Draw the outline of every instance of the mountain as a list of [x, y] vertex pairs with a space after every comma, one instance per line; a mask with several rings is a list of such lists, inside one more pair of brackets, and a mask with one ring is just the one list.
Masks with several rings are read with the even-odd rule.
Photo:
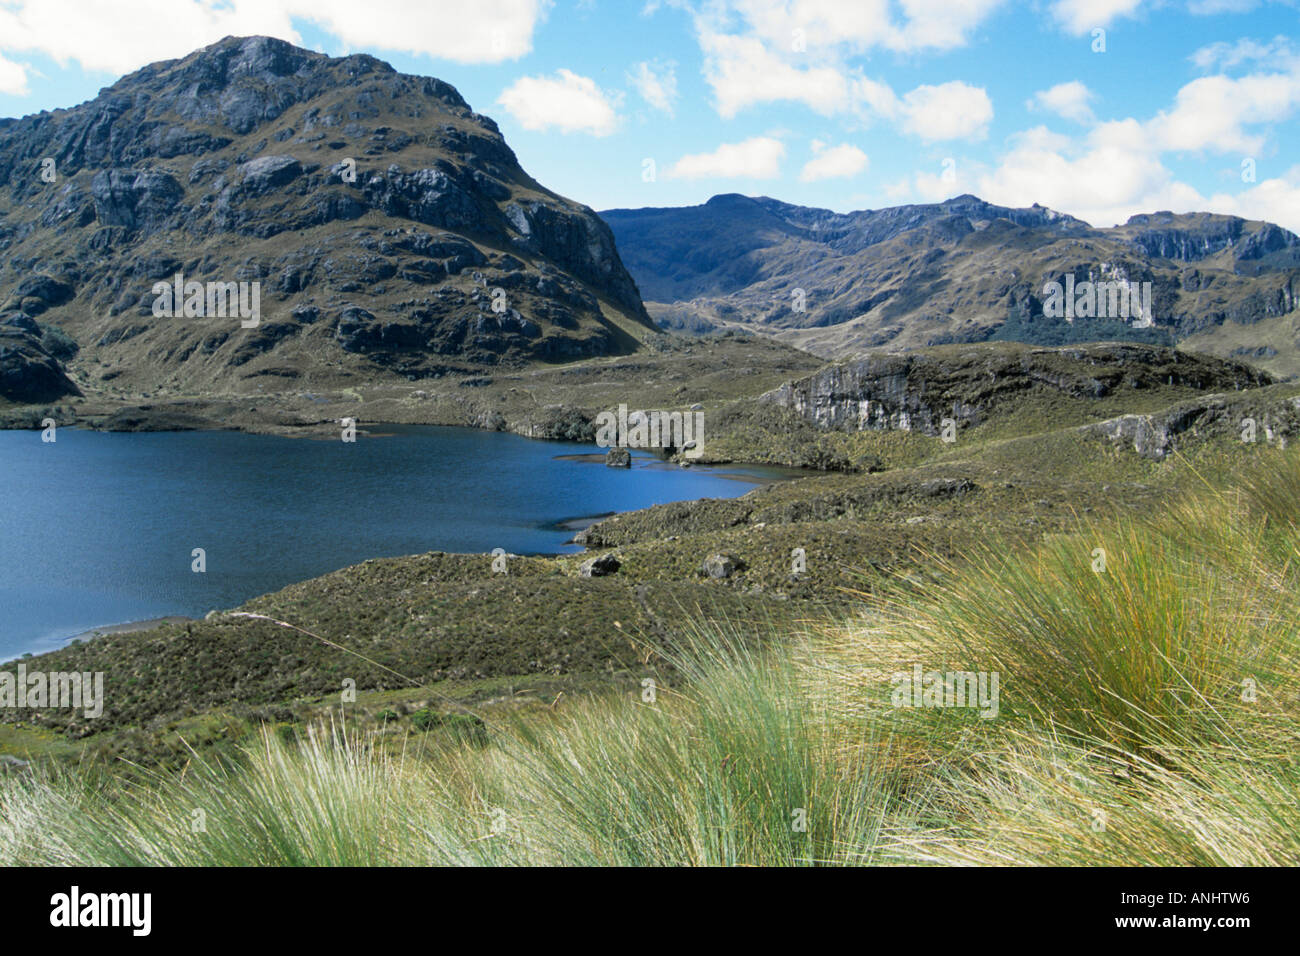
[[[523, 170], [492, 120], [474, 112], [453, 87], [437, 79], [407, 75], [368, 55], [332, 58], [265, 37], [229, 38], [180, 59], [151, 65], [123, 78], [83, 105], [0, 122], [0, 399], [38, 403], [83, 390], [109, 395], [177, 391], [252, 392], [255, 388], [423, 378], [484, 367], [627, 353], [654, 330], [607, 227], [591, 210], [548, 191]], [[177, 275], [205, 285], [205, 316], [155, 316], [160, 290]], [[246, 304], [261, 306], [256, 326], [206, 300], [206, 283], [248, 283]]]
[[[1248, 358], [1276, 372], [1300, 373], [1300, 237], [1275, 225], [1223, 215], [1158, 213], [1134, 216], [1126, 224], [1104, 230], [1038, 205], [1018, 209], [994, 205], [967, 194], [939, 203], [840, 213], [729, 193], [692, 207], [607, 210], [601, 214], [613, 231], [622, 256], [660, 325], [699, 329], [734, 325], [765, 332], [829, 358], [873, 348], [896, 349], [1003, 338], [1050, 345], [1119, 338], [1165, 344], [1183, 342], [1212, 354]], [[1151, 283], [1153, 323], [1148, 329], [1116, 318], [1071, 321], [1045, 317], [1046, 284], [1074, 281]]]

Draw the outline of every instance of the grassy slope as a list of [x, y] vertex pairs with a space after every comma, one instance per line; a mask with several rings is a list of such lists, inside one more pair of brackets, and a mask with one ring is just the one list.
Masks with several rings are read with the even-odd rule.
[[[1180, 458], [1154, 462], [1076, 427], [1122, 409], [1152, 410], [1186, 396], [1184, 388], [1157, 388], [1129, 396], [1132, 401], [1071, 400], [1047, 391], [962, 433], [956, 445], [906, 432], [831, 433], [792, 425], [785, 412], [764, 405], [752, 416], [740, 402], [735, 422], [710, 441], [806, 461], [821, 445], [852, 461], [868, 453], [882, 472], [829, 474], [763, 487], [738, 499], [676, 503], [616, 517], [587, 531], [589, 549], [617, 553], [622, 566], [612, 578], [586, 579], [577, 575], [584, 556], [511, 560], [509, 574], [494, 574], [488, 556], [431, 554], [366, 562], [251, 601], [242, 609], [292, 623], [310, 635], [261, 620], [233, 616], [98, 639], [42, 657], [47, 670], [104, 671], [109, 677], [108, 711], [93, 723], [55, 712], [0, 715], [0, 753], [102, 756], [173, 762], [185, 759], [184, 740], [225, 748], [264, 721], [298, 725], [338, 708], [344, 679], [355, 680], [361, 695], [351, 720], [398, 737], [414, 728], [414, 715], [430, 706], [454, 715], [467, 703], [529, 707], [580, 691], [672, 675], [661, 654], [643, 650], [682, 640], [696, 620], [725, 620], [752, 634], [779, 631], [852, 603], [854, 591], [874, 591], [900, 577], [929, 578], [934, 557], [952, 558], [991, 538], [1017, 548], [1063, 530], [1077, 519], [1153, 510], [1199, 481], [1188, 466], [1226, 470], [1265, 447], [1242, 445], [1229, 423], [1239, 414], [1259, 414], [1299, 390], [1291, 385], [1234, 394], [1237, 411], [1210, 429], [1184, 436]], [[635, 376], [645, 396], [675, 384], [668, 374], [645, 376], [641, 359], [624, 359], [606, 374]], [[705, 580], [698, 569], [716, 551], [735, 555], [744, 566], [728, 580]], [[597, 369], [573, 369], [576, 389], [609, 387]], [[807, 568], [794, 574], [792, 551], [803, 548]], [[761, 352], [781, 362], [781, 350]]]
[[[124, 415], [152, 427], [218, 427], [296, 435], [338, 436], [338, 419], [351, 416], [361, 423], [427, 424], [503, 428], [542, 437], [561, 408], [602, 409], [625, 403], [632, 407], [680, 409], [696, 402], [719, 403], [751, 398], [821, 367], [821, 360], [766, 339], [745, 335], [698, 338], [642, 331], [644, 346], [637, 354], [564, 363], [538, 363], [413, 382], [372, 376], [363, 382], [347, 382], [327, 376], [307, 377], [294, 388], [266, 384], [264, 395], [188, 388], [183, 384], [150, 392], [123, 390], [112, 392], [87, 385], [86, 396], [50, 406], [13, 405], [0, 400], [0, 427], [40, 428], [40, 420], [50, 414], [63, 426], [74, 423], [92, 427], [121, 427]], [[625, 322], [619, 323], [624, 335], [638, 331]]]
[[[399, 753], [347, 728], [319, 729], [295, 747], [266, 734], [234, 765], [197, 759], [189, 773], [129, 785], [49, 768], [0, 782], [0, 861], [7, 863], [295, 864], [562, 863], [630, 864], [982, 863], [1107, 865], [1293, 865], [1300, 860], [1300, 821], [1294, 797], [1300, 771], [1293, 743], [1300, 726], [1300, 454], [1262, 449], [1229, 487], [1209, 481], [1160, 512], [1079, 526], [1027, 549], [973, 549], [959, 564], [927, 557], [933, 581], [887, 588], [835, 622], [788, 632], [756, 649], [742, 629], [704, 622], [671, 650], [679, 680], [649, 698], [632, 690], [589, 697], [530, 714], [497, 714], [477, 729], [427, 733]], [[916, 662], [928, 669], [997, 672], [1002, 682], [998, 717], [983, 721], [973, 709], [893, 707], [890, 676]], [[1104, 570], [1094, 564], [1098, 546], [1110, 556]]]

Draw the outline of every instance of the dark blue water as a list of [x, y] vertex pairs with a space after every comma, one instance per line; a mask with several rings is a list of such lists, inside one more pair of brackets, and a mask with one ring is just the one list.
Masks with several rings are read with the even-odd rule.
[[[122, 434], [59, 429], [56, 443], [43, 443], [37, 431], [0, 431], [0, 660], [52, 648], [93, 627], [170, 615], [198, 616], [369, 558], [432, 551], [554, 553], [579, 549], [565, 543], [575, 532], [559, 521], [698, 497], [734, 497], [778, 473], [762, 468], [682, 468], [638, 456], [630, 470], [606, 468], [601, 461], [571, 460], [592, 448], [469, 429], [393, 426], [389, 437], [360, 437], [353, 443], [218, 432]], [[195, 547], [206, 550], [206, 572], [191, 570]]]

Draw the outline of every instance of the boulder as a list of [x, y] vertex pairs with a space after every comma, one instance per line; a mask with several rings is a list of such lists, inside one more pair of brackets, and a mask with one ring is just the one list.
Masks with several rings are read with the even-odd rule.
[[10, 307], [18, 308], [28, 317], [40, 314], [48, 309], [65, 304], [74, 297], [75, 291], [71, 285], [61, 280], [38, 274], [26, 278], [15, 287], [8, 303]]
[[121, 226], [131, 230], [155, 231], [179, 212], [184, 190], [178, 181], [167, 173], [155, 170], [106, 169], [96, 173], [91, 184], [96, 219], [103, 226]]
[[607, 450], [605, 458], [606, 467], [625, 468], [630, 468], [631, 462], [631, 458], [630, 451], [624, 447], [612, 447]]
[[288, 183], [298, 177], [303, 171], [300, 163], [294, 156], [280, 155], [257, 157], [241, 165], [242, 188], [253, 194], [261, 194]]
[[706, 558], [702, 563], [700, 570], [702, 574], [708, 577], [718, 579], [726, 579], [736, 572], [746, 567], [744, 561], [732, 555], [725, 553], [715, 553]]
[[0, 333], [0, 397], [18, 403], [46, 403], [70, 395], [81, 395], [79, 389], [68, 377], [59, 361], [48, 353], [38, 340], [30, 334], [14, 328], [15, 334]]
[[620, 566], [620, 562], [614, 554], [609, 553], [589, 559], [581, 564], [578, 571], [579, 576], [585, 578], [605, 576], [617, 572]]

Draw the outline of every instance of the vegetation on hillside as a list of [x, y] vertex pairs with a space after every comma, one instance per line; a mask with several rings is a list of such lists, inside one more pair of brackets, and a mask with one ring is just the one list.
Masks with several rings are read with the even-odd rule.
[[[866, 593], [855, 612], [753, 641], [746, 626], [704, 618], [667, 650], [676, 674], [670, 682], [567, 700], [557, 706], [448, 727], [432, 726], [397, 750], [340, 722], [315, 727], [295, 743], [267, 731], [235, 761], [196, 755], [187, 772], [126, 780], [45, 765], [0, 781], [0, 862], [103, 864], [684, 864], [979, 863], [1107, 865], [1282, 865], [1300, 863], [1299, 765], [1294, 745], [1300, 714], [1300, 453], [1262, 450], [1256, 462], [1230, 483], [1206, 478], [1199, 491], [1146, 516], [1082, 522], [1029, 548], [988, 542], [957, 561], [934, 559], [928, 576]], [[997, 673], [1001, 686], [996, 719], [971, 708], [898, 706], [898, 677], [917, 664], [929, 670]]]

